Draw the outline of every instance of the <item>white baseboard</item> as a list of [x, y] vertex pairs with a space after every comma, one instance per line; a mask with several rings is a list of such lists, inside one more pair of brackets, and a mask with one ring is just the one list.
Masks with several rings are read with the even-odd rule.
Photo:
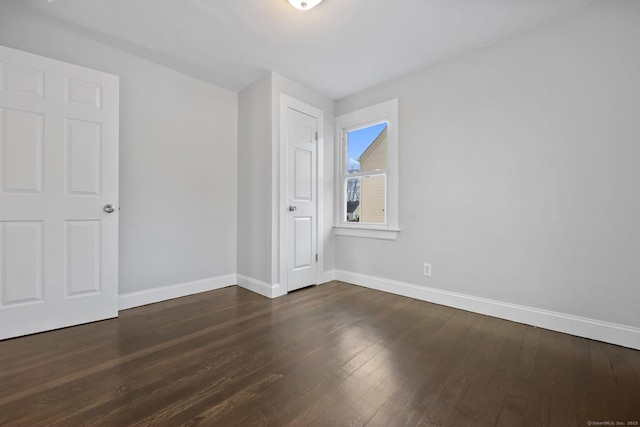
[[159, 302], [190, 295], [222, 288], [235, 285], [237, 283], [235, 274], [231, 275], [203, 279], [185, 283], [146, 290], [119, 295], [118, 302], [119, 310], [125, 310], [131, 308]]
[[285, 294], [287, 291], [283, 292], [279, 284], [271, 285], [265, 282], [252, 278], [239, 274], [237, 274], [237, 282], [238, 286], [263, 296], [270, 298], [276, 298]]
[[[325, 271], [319, 278], [319, 284], [337, 280], [373, 289], [508, 320], [556, 331], [640, 350], [640, 328], [623, 325], [520, 305], [437, 289], [340, 270]], [[211, 278], [120, 295], [118, 303], [120, 310], [136, 307], [235, 285], [269, 298], [275, 298], [286, 294], [279, 284], [271, 285], [262, 281], [238, 274]]]
[[318, 285], [319, 285], [330, 282], [334, 280], [336, 280], [336, 270], [332, 270], [330, 271], [326, 271], [322, 273], [318, 279]]
[[421, 286], [344, 271], [336, 270], [335, 275], [335, 280], [425, 301], [504, 319], [556, 331], [640, 350], [640, 328], [617, 324], [556, 312], [524, 306]]

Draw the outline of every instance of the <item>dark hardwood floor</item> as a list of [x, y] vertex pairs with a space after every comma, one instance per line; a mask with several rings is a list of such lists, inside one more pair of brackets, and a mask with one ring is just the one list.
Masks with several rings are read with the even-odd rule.
[[86, 425], [127, 426], [131, 425], [414, 426], [589, 426], [588, 421], [637, 425], [640, 420], [640, 352], [337, 282], [333, 282], [269, 300], [236, 286], [121, 312], [117, 319], [0, 342], [0, 425]]

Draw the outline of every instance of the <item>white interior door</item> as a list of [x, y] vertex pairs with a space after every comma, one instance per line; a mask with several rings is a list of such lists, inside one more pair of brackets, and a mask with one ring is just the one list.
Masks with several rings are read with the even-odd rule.
[[[0, 46], [0, 339], [14, 337], [113, 317], [117, 317], [118, 161], [118, 77]], [[114, 204], [114, 212], [107, 213], [104, 206]]]
[[317, 226], [317, 118], [291, 108], [287, 108], [287, 196], [288, 208], [287, 228], [288, 276], [288, 292], [316, 283], [317, 258], [316, 254]]

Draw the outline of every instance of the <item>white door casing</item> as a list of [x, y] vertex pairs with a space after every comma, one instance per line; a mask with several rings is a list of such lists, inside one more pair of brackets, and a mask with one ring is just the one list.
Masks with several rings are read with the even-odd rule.
[[289, 104], [281, 110], [284, 115], [281, 130], [284, 134], [286, 155], [286, 192], [283, 213], [286, 218], [284, 246], [286, 259], [286, 288], [288, 292], [317, 283], [318, 259], [318, 178], [318, 130], [319, 120], [314, 110], [306, 108], [304, 104], [292, 106], [291, 99]]
[[[119, 86], [118, 77], [0, 46], [0, 339], [4, 339], [113, 317], [117, 317], [118, 267], [118, 121]], [[103, 207], [108, 204], [116, 205], [114, 213], [106, 213]]]

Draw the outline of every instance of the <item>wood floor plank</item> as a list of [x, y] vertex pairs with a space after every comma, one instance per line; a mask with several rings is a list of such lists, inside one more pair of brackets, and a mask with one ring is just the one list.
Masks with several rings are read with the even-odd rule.
[[518, 356], [513, 374], [506, 386], [506, 395], [499, 412], [497, 416], [497, 426], [502, 427], [506, 427], [522, 425], [523, 420], [529, 403], [531, 377], [539, 349], [541, 330], [536, 328], [525, 327], [518, 352]]
[[495, 326], [491, 327], [486, 339], [486, 351], [478, 360], [468, 389], [451, 410], [444, 424], [449, 425], [462, 425], [472, 419], [473, 425], [495, 425], [506, 395], [506, 386], [514, 377], [518, 359], [522, 333], [525, 326], [515, 323], [494, 319]]
[[120, 312], [120, 318], [0, 342], [0, 426], [152, 425], [379, 426], [450, 425], [497, 426], [586, 425], [586, 421], [640, 421], [640, 352], [359, 287], [338, 281], [269, 300], [236, 286]]
[[[154, 418], [153, 412], [158, 410], [156, 405], [146, 399], [147, 393], [154, 393], [157, 399], [162, 399], [172, 403], [168, 405], [184, 409], [200, 402], [202, 397], [214, 397], [235, 383], [228, 378], [241, 378], [253, 372], [248, 370], [252, 366], [262, 367], [255, 361], [262, 361], [280, 351], [288, 351], [296, 345], [281, 347], [273, 340], [274, 336], [264, 332], [273, 325], [266, 321], [268, 314], [263, 312], [261, 317], [254, 317], [225, 329], [217, 329], [215, 335], [209, 334], [198, 338], [205, 342], [190, 342], [186, 348], [182, 344], [176, 348], [180, 351], [178, 362], [183, 359], [182, 366], [176, 366], [171, 376], [164, 380], [152, 381], [148, 384], [142, 383], [140, 389], [128, 378], [128, 392], [119, 398], [137, 405], [135, 413], [125, 414], [125, 405], [117, 405], [116, 409], [110, 411], [111, 416], [118, 417], [119, 421], [127, 424], [137, 422], [138, 418], [145, 417]], [[280, 311], [281, 316], [289, 312], [295, 317], [297, 311], [303, 309], [310, 313], [320, 303], [310, 298], [298, 298], [299, 304]], [[93, 417], [100, 414], [102, 408], [96, 408], [89, 413], [81, 414], [82, 418], [88, 418], [97, 422]], [[226, 367], [227, 369], [222, 378], [215, 377]], [[160, 354], [157, 359], [164, 360], [168, 357]], [[166, 404], [162, 412], [169, 411]], [[289, 334], [289, 338], [293, 344], [293, 336]], [[143, 372], [141, 382], [145, 378]]]
[[[588, 420], [604, 420], [625, 423], [638, 415], [640, 403], [640, 395], [633, 396], [634, 384], [635, 382], [633, 376], [621, 375], [625, 366], [624, 362], [619, 359], [616, 347], [605, 343], [588, 341], [591, 358], [591, 369], [593, 373], [594, 391], [593, 415]], [[616, 396], [614, 405], [610, 404], [611, 396]]]
[[473, 339], [473, 327], [478, 327], [479, 322], [483, 320], [480, 316], [470, 314], [457, 310], [445, 310], [450, 317], [444, 319], [440, 318], [438, 322], [434, 323], [435, 329], [423, 335], [417, 330], [413, 335], [413, 342], [421, 343], [408, 351], [404, 348], [400, 349], [397, 357], [405, 358], [405, 368], [402, 376], [391, 378], [387, 386], [395, 388], [396, 392], [372, 417], [367, 424], [373, 426], [398, 425], [402, 426], [415, 425], [422, 416], [424, 408], [428, 406], [433, 400], [437, 401], [444, 396], [437, 394], [445, 385], [460, 356], [465, 354], [469, 344], [469, 339]]

